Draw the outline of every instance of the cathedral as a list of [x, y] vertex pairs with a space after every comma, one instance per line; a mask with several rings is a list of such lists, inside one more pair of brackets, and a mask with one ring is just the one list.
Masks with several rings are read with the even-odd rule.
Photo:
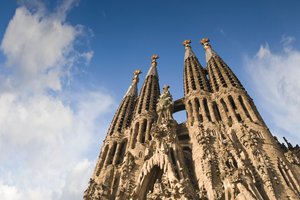
[[[140, 70], [136, 70], [131, 83], [115, 114], [103, 144], [96, 166], [84, 195], [84, 200], [300, 200], [300, 148], [291, 144], [285, 139], [286, 144], [281, 143], [270, 132], [244, 87], [229, 67], [213, 49], [208, 38], [201, 39], [206, 56], [206, 67], [202, 66], [193, 51], [189, 40], [185, 40], [183, 44], [185, 49], [183, 71], [184, 96], [174, 101], [167, 85], [160, 90], [157, 68], [158, 55], [153, 55], [150, 68], [139, 93], [138, 86]], [[173, 117], [173, 113], [185, 110], [187, 115], [187, 120], [179, 124]]]

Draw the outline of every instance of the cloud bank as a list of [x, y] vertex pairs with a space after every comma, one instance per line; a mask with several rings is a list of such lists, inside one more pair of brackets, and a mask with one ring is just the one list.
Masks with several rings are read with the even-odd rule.
[[272, 51], [268, 44], [261, 46], [255, 56], [245, 58], [245, 65], [250, 77], [252, 87], [258, 101], [257, 102], [270, 119], [273, 131], [281, 136], [286, 136], [291, 140], [293, 144], [300, 142], [300, 95], [300, 81], [299, 77], [300, 73], [300, 51], [292, 47], [295, 38], [291, 37], [283, 37], [281, 42], [282, 44], [282, 50], [279, 52]]
[[42, 199], [47, 200], [59, 199], [68, 200], [82, 199], [84, 189], [87, 185], [95, 161], [90, 159], [90, 153], [91, 147], [96, 148], [98, 153], [99, 141], [94, 141], [93, 138], [99, 138], [100, 132], [104, 133], [107, 122], [105, 116], [114, 106], [112, 97], [104, 91], [95, 91], [80, 87], [79, 92], [69, 91], [66, 86], [66, 79], [72, 79], [72, 69], [80, 59], [85, 59], [86, 64], [93, 58], [93, 52], [89, 50], [80, 53], [75, 49], [74, 44], [83, 33], [82, 26], [72, 26], [65, 21], [67, 11], [73, 6], [75, 1], [63, 1], [54, 13], [47, 13], [41, 5], [38, 10], [33, 11], [24, 6], [17, 8], [15, 14], [9, 23], [0, 47], [3, 54], [6, 58], [6, 63], [0, 69], [0, 153], [0, 198], [7, 200], [17, 200], [21, 199], [36, 200]]

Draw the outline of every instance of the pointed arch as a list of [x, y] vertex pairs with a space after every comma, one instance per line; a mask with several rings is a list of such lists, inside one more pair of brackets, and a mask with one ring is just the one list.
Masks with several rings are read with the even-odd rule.
[[124, 161], [123, 160], [125, 154], [127, 143], [127, 139], [124, 139], [120, 145], [121, 145], [118, 153], [118, 159], [116, 163], [116, 164], [120, 164]]
[[111, 148], [110, 147], [110, 152], [106, 161], [105, 167], [106, 166], [107, 166], [111, 164], [112, 164], [115, 154], [117, 147], [117, 142], [114, 142]]
[[135, 145], [137, 141], [137, 137], [139, 129], [139, 122], [137, 122], [134, 127], [133, 132], [131, 143], [131, 148], [134, 149], [135, 147]]
[[157, 165], [156, 164], [144, 178], [144, 180], [141, 185], [137, 195], [138, 198], [136, 199], [146, 200], [146, 197], [150, 190], [151, 191], [152, 191], [155, 183], [157, 182], [161, 182], [161, 179], [163, 174], [163, 170]]

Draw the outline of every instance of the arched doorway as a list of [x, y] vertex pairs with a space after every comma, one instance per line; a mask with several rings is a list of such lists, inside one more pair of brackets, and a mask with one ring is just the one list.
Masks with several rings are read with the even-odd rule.
[[147, 194], [150, 192], [148, 191], [153, 191], [154, 184], [157, 182], [160, 183], [163, 174], [163, 170], [157, 165], [154, 165], [156, 166], [153, 166], [149, 173], [144, 177], [144, 180], [141, 186], [139, 191], [138, 192], [138, 198], [136, 199], [146, 200]]

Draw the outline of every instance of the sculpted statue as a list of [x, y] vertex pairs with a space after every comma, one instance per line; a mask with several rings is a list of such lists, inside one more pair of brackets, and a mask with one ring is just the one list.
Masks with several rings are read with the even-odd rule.
[[234, 199], [235, 188], [235, 184], [230, 181], [229, 178], [226, 178], [223, 182], [225, 193], [225, 200], [234, 200], [235, 198]]
[[289, 151], [284, 154], [286, 158], [290, 163], [300, 165], [300, 161], [298, 157], [290, 150], [287, 150]]
[[173, 100], [172, 96], [169, 91], [169, 87], [167, 84], [163, 89], [163, 93], [161, 94], [157, 104], [157, 109], [156, 109], [158, 114], [158, 118], [157, 122], [160, 123], [161, 123], [166, 120], [170, 120], [174, 118], [172, 117], [173, 105]]
[[238, 182], [236, 186], [239, 191], [239, 192], [235, 199], [238, 200], [257, 200], [257, 198], [255, 198], [254, 194], [247, 188], [242, 183]]

